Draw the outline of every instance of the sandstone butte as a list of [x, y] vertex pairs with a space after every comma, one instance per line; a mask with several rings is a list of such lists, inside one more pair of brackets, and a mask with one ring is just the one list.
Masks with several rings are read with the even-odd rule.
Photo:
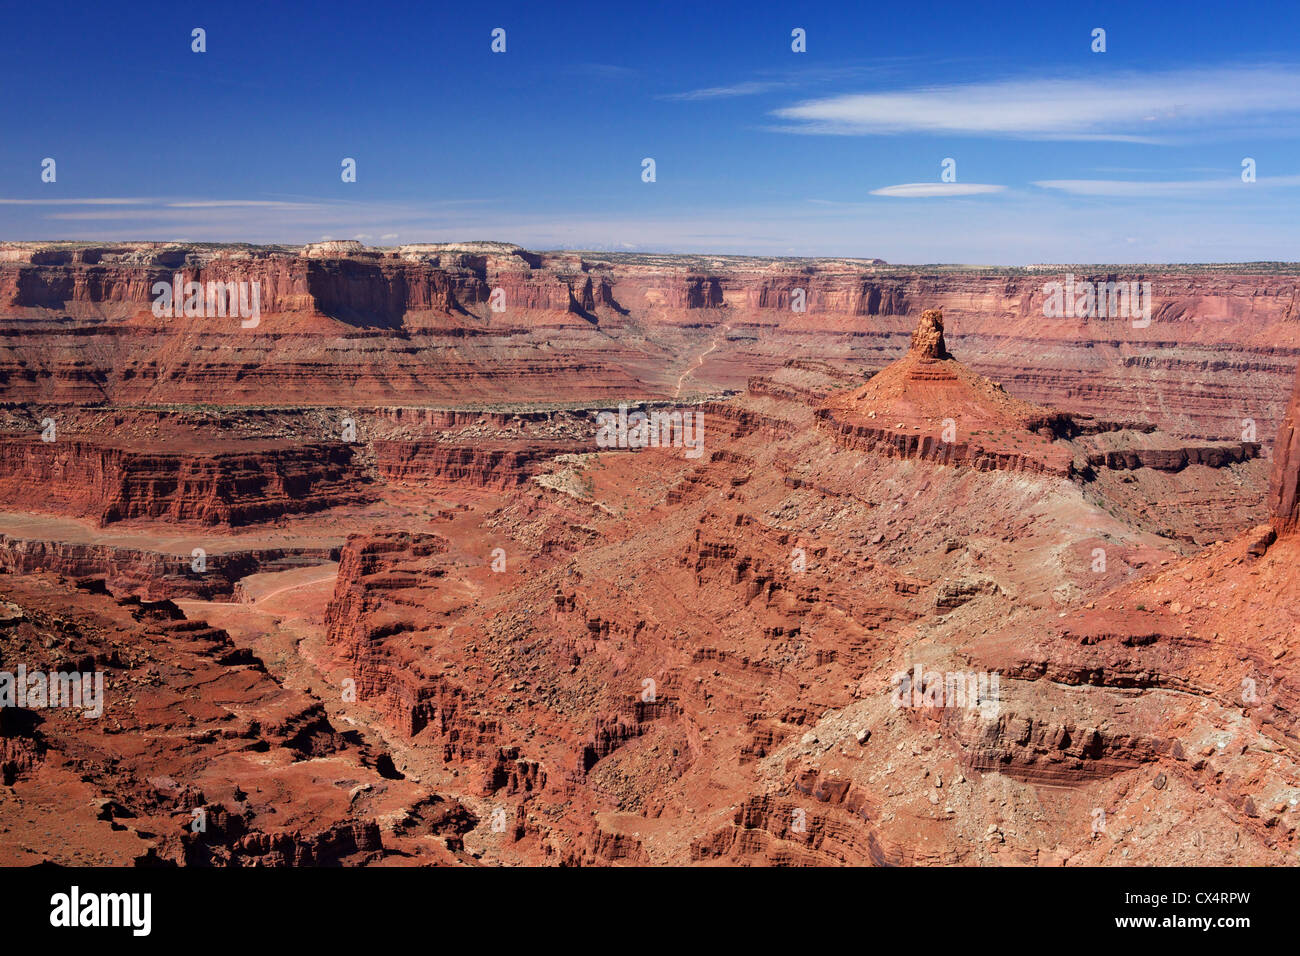
[[[369, 249], [352, 242], [289, 247], [3, 243], [0, 255], [0, 672], [101, 671], [103, 716], [62, 708], [0, 707], [0, 863], [253, 865], [716, 864], [1016, 865], [1289, 864], [1297, 860], [1300, 500], [1297, 270], [1283, 265], [1010, 270], [892, 267], [878, 261], [532, 252], [500, 242]], [[1043, 285], [1070, 272], [1080, 279], [1152, 281], [1153, 321], [1043, 318]], [[595, 414], [618, 406], [702, 414], [704, 449], [598, 447]], [[259, 282], [261, 319], [250, 329], [228, 316], [155, 317], [152, 288], [180, 274], [184, 281]]]

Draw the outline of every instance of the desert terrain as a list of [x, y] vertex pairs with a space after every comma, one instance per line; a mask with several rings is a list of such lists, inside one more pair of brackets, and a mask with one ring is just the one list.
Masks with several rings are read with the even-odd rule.
[[[281, 246], [0, 242], [0, 671], [103, 673], [103, 714], [41, 706], [0, 707], [0, 864], [357, 865], [1294, 865], [1300, 861], [1300, 392], [1300, 269], [1293, 265], [980, 267], [894, 266], [879, 260], [545, 252], [490, 242], [370, 248], [353, 241]], [[1147, 281], [1155, 292], [1151, 320], [1045, 317], [1043, 285], [1070, 275], [1091, 282]], [[155, 285], [257, 282], [260, 316], [157, 315]], [[621, 411], [693, 419], [700, 448], [601, 441], [600, 416]]]

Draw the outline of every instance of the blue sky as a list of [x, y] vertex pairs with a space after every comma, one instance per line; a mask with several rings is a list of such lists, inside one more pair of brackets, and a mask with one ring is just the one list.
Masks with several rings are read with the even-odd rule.
[[[289, 242], [356, 237], [371, 245], [491, 238], [547, 248], [881, 257], [899, 263], [1167, 262], [1300, 259], [1300, 7], [1293, 3], [1019, 4], [797, 4], [756, 2], [732, 4], [526, 4], [250, 3], [26, 4], [10, 6], [0, 41], [0, 70], [7, 108], [0, 148], [0, 239], [137, 239]], [[357, 160], [357, 182], [341, 182], [342, 158]], [[506, 53], [491, 53], [491, 30], [506, 29]], [[207, 53], [190, 51], [194, 27], [206, 29]], [[806, 30], [807, 53], [792, 52], [791, 30]], [[41, 182], [41, 161], [56, 159], [56, 182]], [[1106, 53], [1091, 52], [1093, 29], [1106, 30]], [[955, 159], [956, 182], [941, 183], [942, 161]], [[1245, 157], [1256, 160], [1256, 182], [1241, 182]], [[641, 181], [645, 157], [656, 162], [656, 182]]]

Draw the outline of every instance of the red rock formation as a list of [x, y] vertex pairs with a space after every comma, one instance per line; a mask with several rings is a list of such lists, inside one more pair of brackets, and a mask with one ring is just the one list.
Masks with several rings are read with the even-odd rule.
[[949, 355], [945, 344], [942, 312], [928, 309], [921, 314], [908, 355], [878, 373], [857, 390], [834, 393], [817, 411], [818, 424], [832, 433], [846, 447], [897, 458], [915, 458], [946, 464], [962, 464], [982, 470], [997, 469], [1038, 472], [1065, 476], [1070, 473], [1071, 452], [1053, 445], [1052, 411], [1011, 398], [996, 384], [973, 373]]
[[[6, 736], [0, 758], [6, 799], [0, 800], [0, 831], [22, 837], [0, 839], [0, 860], [9, 866], [41, 859], [75, 864], [308, 865], [361, 864], [388, 854], [378, 820], [418, 801], [424, 794], [411, 783], [376, 773], [371, 752], [348, 742], [333, 729], [318, 701], [280, 686], [257, 658], [236, 647], [225, 632], [188, 620], [170, 602], [144, 603], [81, 591], [61, 590], [48, 578], [0, 578], [0, 599], [9, 610], [0, 626], [0, 664], [7, 672], [22, 664], [31, 672], [71, 671], [100, 674], [102, 716], [87, 720], [83, 708], [39, 708], [39, 729], [33, 729], [37, 709], [0, 708]], [[43, 818], [40, 838], [28, 835], [41, 807], [57, 803], [60, 812]]]
[[384, 479], [396, 482], [462, 482], [472, 486], [501, 489], [521, 484], [539, 472], [541, 464], [561, 453], [592, 450], [590, 445], [521, 445], [489, 447], [482, 443], [467, 446], [444, 443], [376, 441], [374, 447], [378, 472]]
[[1300, 371], [1291, 401], [1279, 430], [1274, 450], [1274, 469], [1270, 486], [1270, 498], [1275, 524], [1280, 532], [1287, 533], [1295, 530], [1300, 522]]
[[207, 525], [241, 525], [289, 514], [314, 511], [361, 499], [352, 465], [353, 448], [343, 443], [263, 446], [254, 450], [199, 452], [146, 451], [64, 438], [53, 442], [12, 438], [0, 439], [0, 496], [12, 506], [34, 511], [90, 517], [100, 524], [139, 518], [156, 518]]
[[1137, 448], [1094, 453], [1088, 459], [1090, 464], [1116, 470], [1125, 469], [1151, 468], [1166, 471], [1178, 471], [1190, 465], [1202, 465], [1212, 468], [1220, 468], [1230, 463], [1247, 461], [1258, 456], [1260, 447], [1258, 443], [1251, 442], [1192, 445], [1172, 449]]
[[24, 575], [46, 570], [72, 579], [102, 578], [106, 587], [116, 594], [136, 594], [148, 600], [187, 598], [203, 600], [233, 599], [239, 580], [250, 575], [321, 564], [338, 559], [338, 548], [255, 549], [205, 554], [203, 573], [194, 571], [192, 553], [169, 554], [107, 544], [89, 544], [27, 539], [0, 533], [0, 572]]
[[938, 310], [924, 310], [916, 329], [913, 333], [909, 354], [923, 360], [938, 361], [950, 358], [944, 341], [942, 312]]

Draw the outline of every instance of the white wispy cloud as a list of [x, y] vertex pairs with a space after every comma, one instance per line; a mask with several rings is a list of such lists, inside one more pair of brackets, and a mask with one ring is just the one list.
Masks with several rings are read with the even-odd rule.
[[1300, 174], [1274, 177], [1260, 177], [1255, 183], [1243, 183], [1239, 176], [1202, 180], [1156, 181], [1079, 179], [1034, 181], [1033, 185], [1074, 195], [1100, 197], [1146, 197], [1202, 195], [1257, 188], [1300, 186]]
[[808, 100], [773, 112], [789, 124], [777, 128], [786, 132], [852, 135], [881, 135], [919, 133], [1035, 139], [1160, 142], [1172, 134], [1210, 128], [1259, 127], [1300, 116], [1300, 69], [1289, 66], [1254, 66], [1142, 73], [1112, 73], [1084, 78], [1033, 77], [885, 92], [845, 94]]
[[166, 223], [188, 223], [198, 229], [230, 223], [253, 222], [258, 213], [273, 214], [284, 222], [291, 216], [304, 223], [354, 221], [392, 225], [438, 210], [467, 210], [491, 204], [497, 200], [482, 198], [466, 198], [431, 200], [414, 204], [374, 201], [318, 200], [307, 197], [291, 200], [153, 198], [88, 198], [49, 199], [0, 198], [0, 205], [64, 207], [44, 214], [43, 218], [55, 221]]
[[1001, 192], [1006, 189], [1004, 185], [968, 183], [908, 183], [888, 186], [869, 191], [871, 195], [905, 198], [925, 198], [967, 196]]
[[755, 95], [786, 87], [787, 83], [774, 81], [746, 81], [730, 85], [704, 88], [678, 93], [664, 95], [664, 99], [685, 101], [728, 98]]
[[628, 79], [638, 76], [638, 70], [622, 65], [599, 63], [577, 63], [567, 66], [567, 72], [574, 74], [599, 77], [609, 79]]
[[0, 205], [38, 206], [47, 205], [145, 205], [152, 204], [154, 200], [143, 198], [61, 198], [37, 199], [0, 198]]
[[[171, 200], [156, 198], [83, 197], [79, 198], [0, 198], [0, 205], [35, 206], [153, 206], [162, 208], [187, 209], [258, 207], [293, 209], [319, 208], [320, 204], [316, 203], [237, 199], [231, 200]], [[130, 216], [135, 213], [123, 213]]]
[[300, 208], [314, 208], [320, 204], [308, 203], [261, 200], [194, 200], [169, 202], [163, 204], [169, 208], [208, 208], [243, 207]]

